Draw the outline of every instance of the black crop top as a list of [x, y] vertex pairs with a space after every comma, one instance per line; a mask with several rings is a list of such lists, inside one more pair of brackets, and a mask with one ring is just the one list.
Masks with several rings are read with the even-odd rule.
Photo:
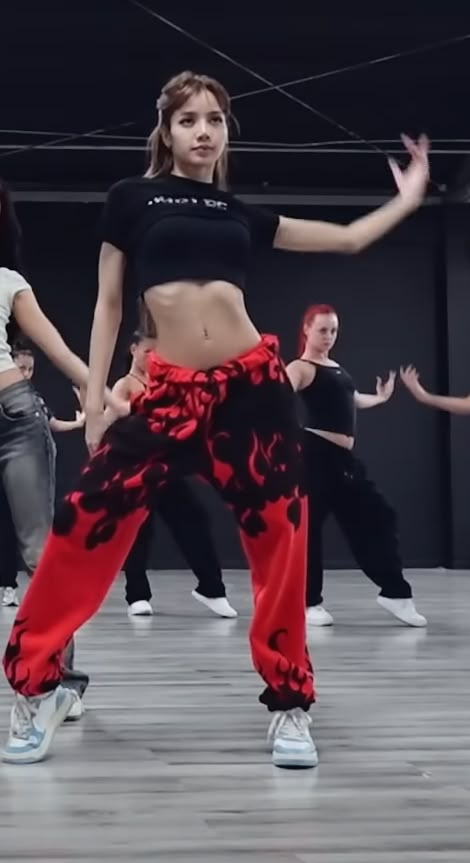
[[172, 175], [162, 177], [152, 178], [138, 177], [117, 182], [109, 191], [101, 219], [100, 238], [124, 252], [130, 265], [136, 292], [140, 295], [152, 286], [179, 280], [223, 280], [244, 289], [247, 271], [252, 254], [260, 249], [272, 247], [280, 216], [263, 208], [245, 204], [228, 192], [219, 189], [213, 184]]
[[306, 409], [307, 415], [303, 425], [310, 428], [341, 434], [354, 437], [356, 427], [356, 408], [354, 396], [355, 388], [352, 378], [341, 366], [328, 366], [306, 360], [301, 360], [315, 366], [316, 372], [314, 379], [310, 385], [299, 391], [300, 396]]

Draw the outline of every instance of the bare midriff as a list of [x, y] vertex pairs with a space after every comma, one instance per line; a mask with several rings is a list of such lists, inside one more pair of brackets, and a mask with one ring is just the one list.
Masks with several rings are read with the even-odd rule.
[[23, 376], [19, 370], [15, 367], [6, 370], [0, 373], [0, 391], [16, 383], [24, 381]]
[[193, 281], [178, 281], [156, 286], [146, 290], [144, 297], [146, 305], [157, 330], [157, 354], [170, 363], [188, 368], [204, 370], [220, 365], [255, 347], [260, 342], [260, 334], [250, 319], [246, 310], [242, 290], [235, 285], [222, 281], [197, 282]]

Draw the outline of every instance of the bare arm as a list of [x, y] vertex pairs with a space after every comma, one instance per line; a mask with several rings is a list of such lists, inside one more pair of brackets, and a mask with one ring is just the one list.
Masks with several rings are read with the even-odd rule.
[[416, 144], [408, 138], [402, 137], [406, 148], [411, 157], [411, 162], [408, 168], [402, 172], [396, 163], [391, 161], [390, 166], [400, 193], [383, 206], [351, 223], [346, 225], [281, 217], [274, 243], [275, 248], [298, 252], [334, 252], [346, 254], [358, 253], [384, 236], [420, 206], [425, 193], [429, 176], [428, 155], [429, 143], [424, 136]]
[[381, 404], [383, 404], [383, 400], [376, 394], [367, 394], [363, 393], [355, 392], [354, 397], [355, 404], [358, 409], [366, 409], [375, 407]]
[[[308, 384], [312, 382], [315, 376], [316, 370], [314, 366], [308, 366], [300, 360], [295, 360], [287, 365], [286, 370], [293, 389], [296, 393], [297, 392], [305, 388]], [[307, 370], [309, 373], [308, 381], [306, 374]]]
[[361, 393], [356, 391], [354, 395], [355, 406], [360, 409], [366, 409], [378, 406], [388, 401], [392, 395], [395, 387], [396, 373], [391, 371], [387, 380], [383, 381], [380, 377], [377, 377], [376, 392], [375, 394], [371, 394]]
[[40, 348], [53, 364], [75, 383], [81, 386], [86, 386], [88, 379], [88, 368], [84, 362], [70, 350], [55, 327], [49, 320], [40, 307], [32, 290], [24, 290], [16, 294], [13, 304], [13, 313], [20, 328], [28, 338]]
[[86, 397], [86, 411], [88, 415], [100, 413], [103, 409], [104, 393], [107, 379], [122, 317], [122, 296], [125, 267], [125, 258], [122, 252], [110, 244], [103, 243], [100, 254], [99, 265], [99, 283], [98, 296], [95, 308], [90, 344], [90, 369], [89, 380]]
[[76, 412], [76, 420], [62, 420], [55, 417], [51, 417], [49, 424], [52, 431], [56, 433], [60, 433], [72, 431], [83, 428], [85, 423], [85, 417], [84, 413]]
[[[124, 402], [130, 402], [131, 396], [132, 394], [125, 375], [117, 381], [115, 383], [112, 389], [112, 394]], [[115, 413], [109, 406], [105, 411], [104, 417], [106, 421], [114, 421], [115, 417]]]
[[413, 366], [409, 366], [400, 370], [400, 376], [402, 381], [408, 390], [418, 402], [428, 406], [437, 408], [455, 414], [466, 415], [470, 414], [470, 395], [461, 397], [437, 395], [426, 390], [419, 381], [419, 374]]
[[386, 204], [373, 212], [347, 225], [281, 217], [274, 243], [274, 248], [298, 252], [334, 252], [342, 254], [356, 254], [380, 239], [414, 211], [418, 207], [397, 196]]
[[421, 400], [423, 404], [443, 410], [455, 414], [466, 415], [470, 414], [470, 396], [461, 397], [443, 396], [427, 393], [425, 399]]

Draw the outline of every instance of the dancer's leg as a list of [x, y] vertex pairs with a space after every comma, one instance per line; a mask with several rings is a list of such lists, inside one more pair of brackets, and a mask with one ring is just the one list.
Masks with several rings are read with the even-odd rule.
[[208, 514], [187, 480], [183, 478], [167, 485], [158, 498], [157, 512], [169, 529], [177, 545], [183, 554], [186, 561], [198, 580], [198, 590], [204, 595], [210, 598], [224, 597], [226, 594], [220, 565], [211, 532], [210, 519]]
[[350, 463], [349, 470], [344, 473], [343, 481], [333, 504], [333, 511], [343, 532], [347, 539], [358, 565], [364, 572], [380, 589], [379, 603], [407, 625], [422, 627], [426, 625], [426, 619], [416, 611], [412, 597], [411, 587], [404, 577], [399, 546], [396, 512], [368, 477], [364, 466], [356, 457], [349, 455]]
[[190, 568], [198, 580], [197, 588], [192, 592], [193, 597], [220, 617], [234, 618], [238, 615], [226, 598], [226, 591], [222, 576], [222, 572], [212, 534], [209, 514], [200, 501], [187, 479], [182, 478], [165, 486], [159, 497], [157, 508], [158, 513], [167, 526]]
[[267, 685], [259, 699], [276, 715], [274, 733], [274, 762], [280, 766], [314, 766], [317, 762], [316, 750], [308, 731], [309, 721], [305, 714], [314, 700], [313, 674], [306, 643], [305, 601], [307, 504], [304, 490], [300, 488], [302, 467], [300, 438], [292, 390], [279, 357], [264, 345], [249, 355], [246, 363], [238, 357], [238, 365], [244, 367], [243, 376], [228, 382], [225, 401], [214, 410], [207, 440], [212, 465], [207, 474], [235, 514], [240, 528], [242, 542], [251, 567], [254, 607], [250, 636], [253, 664]]
[[[29, 384], [25, 382], [4, 389], [0, 395], [0, 466], [2, 481], [9, 508], [20, 553], [29, 576], [35, 571], [46, 542], [53, 520], [55, 497], [55, 448], [45, 414], [36, 394]], [[71, 641], [64, 656], [63, 681], [66, 686], [76, 691], [81, 696], [86, 690], [89, 680], [88, 675], [73, 668], [73, 641]]]
[[55, 732], [72, 706], [72, 695], [60, 685], [63, 652], [72, 635], [98, 609], [128, 553], [137, 533], [153, 502], [155, 492], [165, 481], [171, 481], [173, 470], [178, 462], [178, 470], [197, 470], [194, 441], [199, 419], [192, 414], [196, 411], [194, 391], [172, 385], [173, 406], [169, 413], [166, 379], [163, 373], [153, 391], [134, 407], [134, 414], [111, 425], [100, 449], [83, 473], [78, 487], [58, 509], [45, 550], [17, 615], [4, 656], [4, 667], [8, 680], [18, 695], [12, 714], [10, 736], [2, 756], [4, 760], [15, 762], [41, 761], [48, 752]]
[[140, 528], [135, 541], [127, 558], [124, 565], [124, 570], [126, 582], [126, 600], [130, 608], [135, 603], [149, 603], [152, 596], [151, 590], [147, 574], [147, 569], [150, 547], [153, 535], [153, 518], [151, 513], [147, 518]]

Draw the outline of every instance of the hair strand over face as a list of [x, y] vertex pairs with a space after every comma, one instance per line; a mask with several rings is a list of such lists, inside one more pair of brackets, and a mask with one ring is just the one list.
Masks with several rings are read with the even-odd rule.
[[[157, 102], [158, 114], [158, 123], [150, 135], [147, 144], [149, 163], [145, 176], [151, 178], [170, 174], [173, 168], [173, 156], [170, 148], [165, 142], [165, 137], [170, 133], [171, 119], [174, 113], [178, 110], [193, 96], [205, 91], [212, 92], [228, 122], [231, 118], [230, 98], [224, 87], [215, 79], [189, 71], [185, 71], [170, 79], [164, 86]], [[228, 167], [227, 148], [218, 160], [215, 170], [215, 180], [217, 185], [222, 188], [226, 188]]]

